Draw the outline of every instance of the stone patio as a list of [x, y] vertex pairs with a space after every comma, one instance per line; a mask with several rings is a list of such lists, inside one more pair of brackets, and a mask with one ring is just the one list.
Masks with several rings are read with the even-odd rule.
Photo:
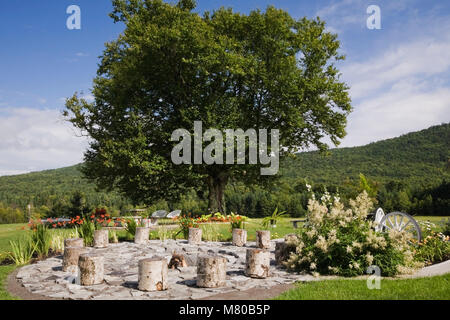
[[[17, 274], [17, 279], [29, 292], [52, 298], [88, 300], [120, 300], [137, 299], [141, 300], [170, 299], [180, 300], [205, 298], [217, 294], [249, 290], [253, 288], [269, 288], [282, 284], [289, 284], [299, 281], [306, 281], [319, 280], [312, 276], [289, 273], [275, 265], [275, 242], [284, 240], [279, 239], [271, 241], [271, 277], [264, 279], [253, 279], [245, 276], [244, 271], [247, 248], [255, 247], [255, 242], [248, 242], [245, 247], [236, 247], [227, 242], [204, 242], [199, 245], [189, 245], [185, 240], [167, 240], [163, 242], [159, 240], [154, 240], [144, 245], [138, 245], [131, 242], [125, 242], [117, 244], [110, 244], [108, 248], [103, 249], [87, 248], [87, 252], [96, 252], [105, 256], [105, 280], [103, 284], [91, 286], [81, 286], [77, 284], [77, 274], [62, 271], [62, 256], [55, 257], [30, 265], [22, 267]], [[169, 287], [168, 291], [150, 292], [142, 292], [137, 289], [138, 279], [138, 260], [145, 258], [150, 258], [155, 256], [164, 257], [169, 261], [175, 252], [184, 254], [189, 267], [169, 270]], [[227, 258], [227, 281], [225, 287], [209, 289], [196, 287], [196, 265], [198, 255], [221, 255]]]

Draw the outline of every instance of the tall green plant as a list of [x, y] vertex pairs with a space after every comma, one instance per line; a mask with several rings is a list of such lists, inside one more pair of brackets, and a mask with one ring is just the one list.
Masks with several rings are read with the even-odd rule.
[[32, 231], [31, 236], [31, 240], [35, 246], [36, 253], [38, 254], [39, 258], [43, 258], [47, 256], [51, 247], [52, 241], [52, 237], [51, 232], [48, 227], [44, 224], [37, 224], [34, 230]]
[[244, 224], [247, 219], [247, 217], [246, 216], [242, 216], [238, 214], [231, 213], [228, 217], [230, 222], [231, 228], [232, 229], [244, 229]]
[[144, 223], [140, 221], [137, 224], [136, 220], [131, 218], [126, 220], [126, 224], [125, 228], [128, 234], [134, 237], [136, 232], [136, 228], [139, 227], [144, 227]]
[[276, 226], [277, 222], [286, 212], [287, 211], [278, 212], [278, 207], [277, 207], [271, 216], [266, 217], [262, 220], [262, 224], [263, 228], [268, 229], [270, 225], [271, 226]]
[[94, 237], [94, 233], [96, 229], [96, 226], [94, 222], [89, 219], [85, 218], [84, 217], [83, 222], [80, 226], [79, 230], [78, 231], [81, 237], [83, 238], [85, 246], [91, 246], [93, 243]]
[[13, 260], [16, 265], [23, 265], [28, 264], [31, 260], [36, 250], [36, 246], [33, 242], [31, 238], [28, 236], [16, 241], [10, 241], [11, 248], [12, 252], [9, 253], [10, 260]]

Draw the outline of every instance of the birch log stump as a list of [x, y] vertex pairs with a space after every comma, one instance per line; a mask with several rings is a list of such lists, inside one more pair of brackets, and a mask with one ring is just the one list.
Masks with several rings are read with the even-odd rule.
[[137, 244], [145, 244], [149, 242], [150, 228], [146, 227], [137, 227], [136, 229], [134, 241]]
[[80, 272], [79, 271], [80, 280], [80, 284], [84, 286], [89, 286], [103, 283], [104, 277], [104, 258], [102, 255], [94, 254], [81, 254], [79, 257], [78, 265]]
[[247, 240], [247, 231], [244, 229], [239, 229], [235, 228], [237, 229], [233, 229], [232, 234], [232, 244], [235, 246], [241, 247], [245, 245]]
[[67, 245], [64, 249], [63, 262], [62, 269], [64, 272], [68, 272], [75, 273], [77, 270], [78, 265], [79, 257], [81, 254], [85, 253], [85, 249], [84, 247], [76, 246], [72, 247]]
[[199, 256], [197, 264], [197, 286], [204, 288], [215, 288], [225, 286], [226, 282], [226, 272], [227, 258], [220, 256]]
[[138, 286], [139, 290], [144, 291], [162, 291], [168, 289], [168, 269], [167, 260], [164, 258], [154, 257], [156, 258], [151, 258], [143, 259], [139, 261], [138, 281]]
[[84, 247], [84, 242], [82, 238], [72, 238], [68, 239], [65, 239], [64, 242], [64, 248], [69, 247]]
[[202, 229], [200, 228], [189, 228], [188, 243], [193, 245], [200, 244], [202, 241]]
[[271, 240], [271, 235], [270, 230], [259, 230], [261, 231], [256, 231], [256, 246], [259, 248], [265, 249], [269, 249], [270, 248]]
[[99, 230], [95, 230], [94, 235], [94, 247], [97, 248], [105, 248], [108, 246], [109, 240], [109, 231], [106, 229], [103, 229]]
[[246, 275], [252, 278], [256, 278], [263, 279], [269, 277], [270, 263], [270, 252], [266, 250], [262, 249], [248, 249], [246, 253], [246, 269], [245, 271]]

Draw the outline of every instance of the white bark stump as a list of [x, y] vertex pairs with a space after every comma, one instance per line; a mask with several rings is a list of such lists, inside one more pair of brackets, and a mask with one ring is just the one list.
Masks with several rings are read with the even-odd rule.
[[95, 230], [94, 235], [94, 247], [97, 248], [104, 248], [108, 246], [109, 240], [109, 231], [106, 229], [103, 229], [99, 230]]
[[196, 245], [201, 243], [202, 241], [202, 229], [200, 228], [189, 228], [189, 230], [188, 243], [191, 244]]
[[156, 257], [152, 258], [143, 259], [139, 261], [138, 286], [139, 290], [144, 291], [162, 291], [168, 289], [168, 267], [166, 258], [160, 258]]
[[269, 277], [270, 263], [270, 252], [266, 250], [260, 249], [248, 249], [246, 253], [246, 269], [245, 271], [246, 275], [252, 278], [256, 278], [263, 279]]
[[92, 254], [80, 254], [78, 264], [79, 270], [80, 284], [84, 286], [89, 286], [103, 283], [104, 277], [104, 257], [100, 255]]
[[149, 240], [150, 228], [144, 227], [137, 227], [136, 229], [134, 241], [137, 244], [145, 244], [149, 242]]
[[197, 286], [204, 288], [215, 288], [225, 286], [226, 282], [226, 272], [227, 258], [220, 256], [202, 256], [198, 258], [197, 267]]
[[62, 269], [64, 272], [68, 272], [75, 273], [77, 270], [78, 265], [79, 257], [81, 254], [85, 253], [85, 248], [83, 247], [78, 247], [80, 246], [74, 247], [66, 246], [64, 250], [63, 261]]
[[64, 248], [69, 247], [84, 247], [84, 240], [81, 238], [72, 238], [68, 239], [65, 239], [64, 242]]
[[232, 243], [234, 246], [238, 246], [241, 247], [245, 245], [247, 240], [247, 231], [244, 229], [233, 229], [232, 232]]
[[265, 249], [269, 249], [271, 244], [271, 235], [270, 230], [259, 230], [261, 231], [256, 231], [256, 246], [259, 248]]

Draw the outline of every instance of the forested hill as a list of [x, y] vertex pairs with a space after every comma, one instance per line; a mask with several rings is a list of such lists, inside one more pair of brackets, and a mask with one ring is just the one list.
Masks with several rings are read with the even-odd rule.
[[[411, 186], [418, 186], [438, 184], [445, 178], [449, 181], [450, 137], [450, 124], [444, 124], [395, 138], [377, 142], [361, 147], [331, 149], [329, 157], [315, 152], [301, 153], [294, 159], [285, 160], [282, 164], [282, 179], [290, 183], [294, 184], [304, 178], [311, 182], [340, 186], [345, 181], [358, 179], [361, 172], [371, 180], [383, 183], [393, 180], [401, 181]], [[28, 203], [33, 203], [36, 207], [44, 205], [50, 208], [62, 202], [68, 202], [75, 191], [81, 191], [85, 194], [87, 202], [94, 205], [99, 204], [120, 209], [130, 204], [116, 193], [95, 192], [95, 186], [83, 179], [79, 170], [80, 165], [70, 167], [13, 176], [0, 177], [0, 203], [9, 206], [16, 206], [24, 209]]]
[[359, 179], [359, 173], [363, 173], [367, 177], [381, 183], [385, 183], [392, 180], [400, 181], [407, 184], [416, 186], [433, 184], [441, 181], [446, 178], [450, 177], [450, 122], [420, 131], [406, 134], [396, 138], [380, 141], [359, 147], [331, 149], [328, 156], [315, 152], [300, 153], [294, 161], [290, 159], [283, 164], [283, 175], [289, 179], [303, 177], [317, 183], [341, 185], [344, 179]]
[[24, 209], [30, 202], [37, 207], [43, 205], [51, 208], [62, 200], [68, 202], [73, 193], [79, 191], [85, 195], [87, 202], [92, 204], [97, 203], [110, 207], [121, 208], [129, 202], [117, 193], [113, 192], [108, 193], [104, 192], [97, 192], [95, 185], [87, 181], [82, 175], [80, 171], [81, 163], [74, 166], [19, 175], [0, 177], [0, 203], [10, 206], [17, 206]]

